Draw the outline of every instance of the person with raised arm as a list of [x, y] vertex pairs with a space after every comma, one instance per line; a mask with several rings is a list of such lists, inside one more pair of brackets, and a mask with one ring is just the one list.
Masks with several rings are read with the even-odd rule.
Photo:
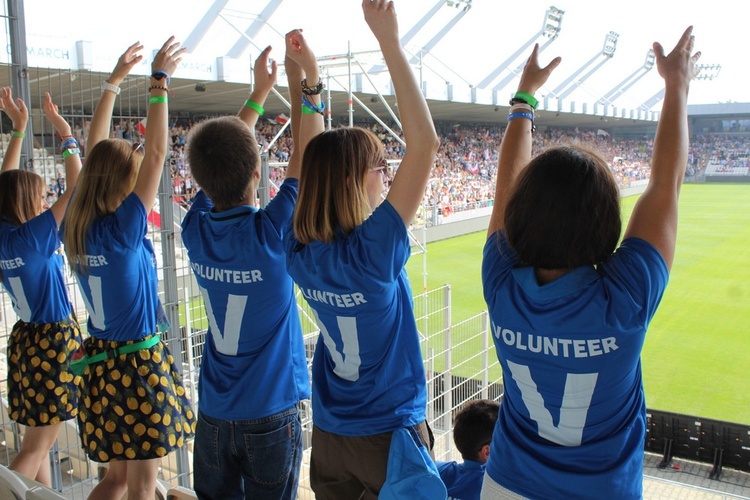
[[102, 87], [102, 97], [94, 113], [88, 140], [89, 148], [76, 190], [65, 216], [62, 233], [70, 268], [76, 276], [88, 313], [87, 327], [90, 337], [84, 341], [81, 399], [78, 418], [82, 443], [91, 461], [110, 464], [108, 472], [89, 495], [90, 500], [120, 498], [126, 490], [129, 500], [153, 498], [160, 459], [186, 443], [194, 434], [195, 418], [178, 370], [166, 345], [160, 340], [157, 330], [158, 291], [154, 248], [146, 237], [148, 229], [147, 215], [154, 203], [168, 147], [168, 96], [170, 80], [185, 50], [171, 36], [156, 53], [151, 65], [145, 150], [122, 139], [108, 139], [112, 111], [120, 83], [141, 59], [139, 42], [130, 46], [120, 58], [114, 70]]
[[657, 69], [665, 81], [666, 92], [654, 143], [651, 178], [645, 192], [639, 197], [619, 247], [621, 227], [619, 192], [610, 168], [598, 153], [575, 146], [555, 147], [531, 158], [535, 94], [560, 62], [558, 57], [542, 68], [536, 45], [523, 71], [517, 92], [512, 99], [508, 125], [500, 148], [495, 203], [488, 230], [482, 269], [483, 289], [491, 319], [492, 334], [503, 373], [504, 397], [492, 442], [481, 498], [641, 498], [646, 412], [640, 357], [647, 330], [666, 288], [674, 253], [677, 219], [677, 201], [688, 158], [687, 94], [700, 53], [692, 54], [694, 41], [691, 26], [668, 55], [659, 43], [654, 44]]
[[363, 0], [364, 18], [378, 41], [395, 88], [407, 147], [386, 199], [382, 200], [387, 172], [384, 146], [374, 134], [361, 128], [340, 127], [325, 132], [318, 64], [301, 30], [292, 33], [289, 56], [301, 66], [307, 78], [302, 82], [301, 139], [306, 145], [303, 156], [299, 198], [294, 217], [293, 229], [285, 237], [288, 270], [312, 309], [320, 332], [312, 364], [313, 402], [313, 427], [310, 482], [317, 499], [377, 498], [385, 483], [391, 439], [395, 431], [413, 427], [423, 444], [432, 448], [431, 434], [426, 422], [426, 383], [409, 282], [404, 268], [411, 252], [407, 229], [419, 206], [440, 144], [427, 105], [400, 44], [394, 2], [379, 0]]
[[78, 379], [70, 369], [71, 356], [81, 345], [83, 339], [68, 296], [62, 269], [61, 243], [58, 230], [81, 167], [80, 152], [72, 138], [70, 126], [58, 113], [58, 109], [47, 92], [43, 104], [45, 115], [61, 139], [68, 187], [51, 207], [46, 202], [46, 187], [42, 177], [35, 173], [18, 169], [28, 116], [27, 108], [21, 99], [13, 100], [11, 89], [5, 86], [0, 92], [0, 107], [13, 121], [13, 129], [0, 174], [0, 275], [19, 321], [13, 326], [8, 342], [7, 353], [8, 412], [10, 419], [26, 427], [20, 451], [10, 464], [9, 468], [51, 487], [49, 452], [64, 422], [76, 417], [78, 410]]
[[[194, 274], [202, 294], [210, 324], [200, 368], [198, 421], [194, 449], [194, 487], [200, 499], [296, 499], [302, 456], [302, 428], [297, 404], [310, 396], [306, 357], [293, 283], [286, 271], [282, 239], [290, 224], [296, 201], [303, 145], [298, 140], [300, 109], [296, 105], [292, 110], [292, 136], [296, 143], [283, 184], [268, 205], [260, 210], [255, 207], [256, 194], [261, 178], [261, 161], [254, 131], [267, 97], [276, 82], [277, 65], [273, 61], [268, 71], [270, 45], [258, 56], [254, 66], [254, 89], [236, 116], [218, 117], [201, 122], [190, 131], [187, 143], [187, 157], [192, 175], [201, 187], [182, 223], [182, 236]], [[301, 101], [301, 81], [305, 75], [296, 63], [288, 59], [285, 64], [292, 102]]]

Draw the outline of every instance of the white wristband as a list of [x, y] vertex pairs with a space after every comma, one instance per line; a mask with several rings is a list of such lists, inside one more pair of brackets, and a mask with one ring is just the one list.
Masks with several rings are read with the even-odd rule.
[[509, 114], [512, 114], [519, 111], [525, 111], [534, 114], [534, 109], [528, 104], [522, 103], [518, 103], [516, 104], [515, 104], [510, 107]]
[[107, 90], [112, 92], [116, 94], [114, 95], [119, 95], [121, 91], [121, 88], [106, 81], [102, 81], [101, 88], [102, 92], [106, 91]]

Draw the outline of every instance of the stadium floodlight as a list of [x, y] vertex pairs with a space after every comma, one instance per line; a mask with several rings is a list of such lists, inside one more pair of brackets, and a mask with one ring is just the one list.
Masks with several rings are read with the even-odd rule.
[[655, 64], [655, 53], [653, 49], [649, 49], [647, 53], [646, 59], [642, 68], [649, 72], [654, 66]]
[[710, 81], [719, 76], [721, 68], [721, 64], [700, 64], [695, 66], [696, 69], [701, 70], [695, 78], [697, 80], [705, 80]]
[[565, 11], [550, 5], [545, 14], [545, 19], [543, 25], [543, 31], [542, 35], [548, 38], [555, 38], [558, 36], [561, 29], [562, 19], [565, 13]]
[[606, 35], [602, 51], [602, 55], [608, 58], [612, 58], [615, 53], [619, 34], [613, 31], [609, 31]]

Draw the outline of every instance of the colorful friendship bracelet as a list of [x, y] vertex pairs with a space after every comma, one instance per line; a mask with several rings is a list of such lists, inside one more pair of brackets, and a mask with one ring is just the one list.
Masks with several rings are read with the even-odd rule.
[[303, 94], [308, 95], [318, 95], [322, 92], [325, 87], [324, 83], [319, 79], [318, 83], [315, 86], [311, 87], [307, 84], [307, 80], [303, 79], [301, 82], [301, 90]]
[[263, 107], [259, 104], [255, 102], [250, 99], [249, 99], [245, 102], [245, 106], [255, 111], [260, 115], [258, 116], [263, 116], [265, 111]]
[[325, 110], [325, 103], [321, 101], [320, 106], [317, 106], [309, 100], [306, 95], [302, 95], [302, 114], [312, 114], [316, 113], [322, 115], [324, 115], [323, 111]]

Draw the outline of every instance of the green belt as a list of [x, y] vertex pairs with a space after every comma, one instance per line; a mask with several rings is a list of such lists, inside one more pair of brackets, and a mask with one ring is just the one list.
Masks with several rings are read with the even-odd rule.
[[153, 336], [144, 340], [117, 348], [109, 350], [87, 358], [87, 364], [93, 364], [107, 359], [119, 357], [121, 355], [136, 352], [143, 349], [147, 349], [159, 342], [159, 338], [158, 334], [154, 334]]

